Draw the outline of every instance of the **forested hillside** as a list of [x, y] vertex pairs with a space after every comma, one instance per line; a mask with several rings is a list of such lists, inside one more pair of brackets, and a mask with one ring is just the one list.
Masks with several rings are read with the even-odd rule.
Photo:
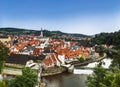
[[120, 48], [120, 29], [119, 31], [110, 33], [104, 33], [96, 34], [94, 38], [93, 37], [92, 42], [95, 44], [99, 44], [97, 45], [101, 44], [105, 44], [119, 46]]
[[[0, 33], [4, 34], [8, 34], [6, 35], [10, 34], [15, 35], [26, 34], [30, 35], [31, 34], [40, 35], [41, 31], [41, 29], [39, 30], [23, 29], [17, 28], [0, 28]], [[67, 37], [65, 36], [79, 37], [90, 37], [88, 35], [80, 34], [69, 33], [65, 33], [60, 31], [52, 31], [46, 30], [42, 30], [44, 34], [45, 37], [59, 37], [57, 36], [64, 37], [64, 36]]]

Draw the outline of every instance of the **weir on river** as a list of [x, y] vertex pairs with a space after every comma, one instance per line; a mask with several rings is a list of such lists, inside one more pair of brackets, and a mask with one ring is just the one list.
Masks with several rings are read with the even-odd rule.
[[[92, 62], [94, 63], [89, 63], [88, 65], [80, 67], [74, 68], [73, 73], [76, 74], [92, 74], [93, 72], [93, 70], [92, 69], [96, 67], [99, 63], [99, 62]], [[104, 58], [101, 62], [103, 62], [102, 65], [104, 68], [108, 69], [112, 61], [111, 59], [107, 58], [105, 60]]]

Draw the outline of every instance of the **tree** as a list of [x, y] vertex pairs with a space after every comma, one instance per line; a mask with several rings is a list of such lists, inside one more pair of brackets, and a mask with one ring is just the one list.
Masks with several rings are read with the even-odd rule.
[[2, 71], [4, 62], [5, 62], [8, 57], [9, 49], [2, 44], [0, 44], [0, 74]]
[[22, 72], [22, 76], [17, 76], [13, 79], [8, 82], [9, 87], [35, 87], [35, 86], [37, 83], [37, 73], [33, 70], [32, 70], [29, 68], [24, 68]]
[[95, 44], [101, 45], [104, 44], [112, 45], [116, 46], [120, 48], [120, 38], [119, 40], [120, 36], [120, 29], [119, 31], [112, 33], [104, 33], [96, 34], [94, 38], [92, 39], [92, 43]]
[[120, 87], [120, 71], [117, 71], [115, 75], [114, 74], [113, 84], [112, 82], [112, 87]]
[[87, 81], [87, 86], [90, 87], [120, 87], [120, 70], [118, 70], [114, 68], [110, 68], [110, 70], [107, 70], [100, 66], [99, 66], [95, 68], [94, 69], [94, 73], [92, 75], [88, 76]]
[[104, 67], [99, 66], [95, 68], [94, 69], [93, 71], [95, 72], [90, 76], [88, 76], [87, 83], [88, 87], [105, 87], [104, 83], [103, 83], [105, 79], [104, 80], [106, 73], [106, 69], [102, 68]]
[[114, 54], [112, 60], [113, 58], [112, 65], [110, 66], [117, 67], [115, 68], [120, 69], [120, 50], [116, 53], [118, 54]]
[[8, 87], [6, 82], [7, 81], [4, 80], [0, 81], [0, 87]]
[[104, 56], [103, 55], [105, 51], [105, 48], [101, 45], [97, 47], [97, 52], [98, 52], [100, 56]]

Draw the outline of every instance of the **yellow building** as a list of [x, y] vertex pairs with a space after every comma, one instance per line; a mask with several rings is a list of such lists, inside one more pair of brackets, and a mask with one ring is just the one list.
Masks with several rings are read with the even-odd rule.
[[2, 43], [11, 41], [11, 37], [6, 37], [8, 38], [0, 38], [0, 40]]

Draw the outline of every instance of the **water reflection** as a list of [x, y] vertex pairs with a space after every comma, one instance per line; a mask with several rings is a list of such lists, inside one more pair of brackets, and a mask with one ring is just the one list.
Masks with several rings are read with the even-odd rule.
[[64, 74], [52, 76], [46, 77], [43, 78], [43, 80], [47, 83], [47, 87], [85, 87], [85, 83], [87, 75], [74, 74], [64, 73]]

